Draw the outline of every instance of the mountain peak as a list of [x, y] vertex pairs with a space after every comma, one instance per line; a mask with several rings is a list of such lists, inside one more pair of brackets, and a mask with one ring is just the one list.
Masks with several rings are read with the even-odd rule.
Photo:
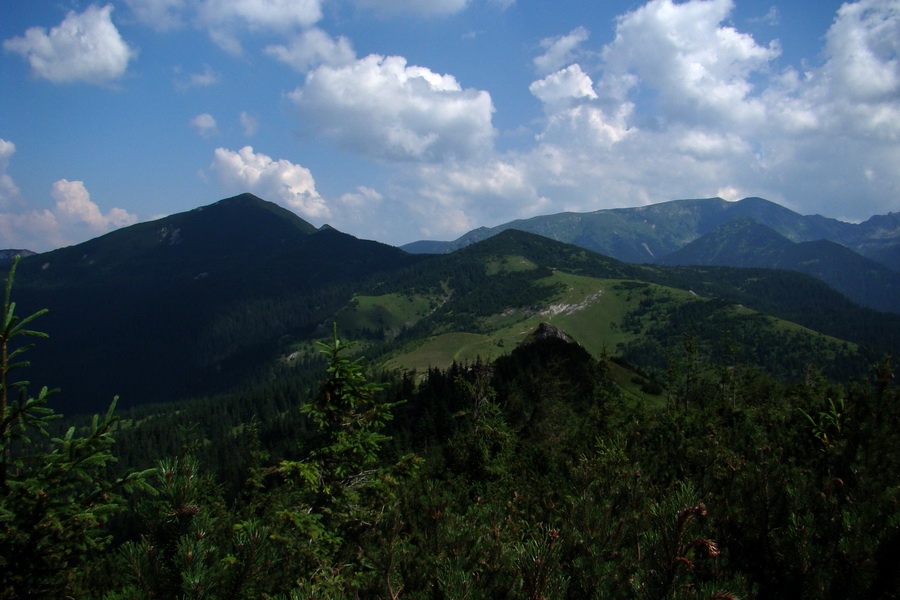
[[247, 192], [238, 195], [220, 200], [213, 204], [236, 204], [259, 203], [265, 203], [268, 202], [251, 193]]
[[541, 322], [535, 331], [530, 334], [526, 339], [521, 342], [521, 345], [531, 344], [548, 340], [556, 340], [568, 343], [576, 343], [573, 339], [559, 328], [547, 322]]

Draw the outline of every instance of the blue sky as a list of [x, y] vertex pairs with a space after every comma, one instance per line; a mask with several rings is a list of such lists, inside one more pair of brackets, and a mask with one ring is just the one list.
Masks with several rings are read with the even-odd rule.
[[83, 241], [118, 227], [191, 209], [246, 190], [288, 207], [316, 226], [327, 223], [356, 236], [398, 245], [420, 239], [453, 239], [473, 228], [541, 214], [636, 206], [681, 198], [762, 196], [800, 212], [856, 221], [900, 208], [900, 0], [866, 0], [844, 3], [827, 0], [628, 0], [116, 0], [92, 3], [79, 0], [0, 0], [0, 246], [42, 251]]

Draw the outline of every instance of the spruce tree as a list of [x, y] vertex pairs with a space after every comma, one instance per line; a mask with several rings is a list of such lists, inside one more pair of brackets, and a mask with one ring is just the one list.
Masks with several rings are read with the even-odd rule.
[[19, 338], [46, 338], [47, 334], [27, 328], [30, 323], [47, 311], [42, 310], [21, 319], [15, 313], [16, 305], [10, 298], [18, 258], [15, 259], [7, 279], [0, 318], [0, 598], [60, 598], [77, 593], [79, 569], [94, 552], [104, 547], [110, 538], [102, 526], [108, 516], [122, 507], [121, 491], [144, 485], [144, 473], [134, 473], [110, 482], [105, 475], [105, 466], [114, 459], [112, 453], [115, 399], [105, 416], [95, 416], [85, 435], [76, 435], [74, 426], [59, 438], [49, 438], [48, 425], [60, 416], [46, 404], [55, 391], [44, 386], [35, 398], [27, 394], [28, 381], [12, 381], [13, 375], [30, 364], [20, 356], [32, 347]]

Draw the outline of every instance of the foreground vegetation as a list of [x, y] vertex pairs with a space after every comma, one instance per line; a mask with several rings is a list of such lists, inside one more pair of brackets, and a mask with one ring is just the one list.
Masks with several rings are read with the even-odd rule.
[[260, 389], [168, 408], [165, 413], [133, 412], [117, 424], [114, 414], [56, 432], [47, 389], [30, 396], [21, 359], [37, 315], [19, 319], [8, 286], [2, 314], [0, 534], [0, 598], [474, 598], [895, 598], [900, 592], [900, 505], [900, 404], [888, 358], [863, 381], [839, 384], [805, 368], [787, 383], [737, 361], [738, 353], [708, 354], [689, 332], [669, 347], [669, 362], [651, 403], [624, 393], [611, 374], [623, 365], [594, 357], [557, 330], [545, 326], [506, 356], [396, 377], [371, 374], [336, 330], [322, 350], [318, 381], [279, 379]]

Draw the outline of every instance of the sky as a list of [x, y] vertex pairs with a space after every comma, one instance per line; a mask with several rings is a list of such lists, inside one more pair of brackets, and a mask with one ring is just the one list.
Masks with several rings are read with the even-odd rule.
[[107, 0], [0, 0], [0, 248], [47, 250], [78, 243], [120, 227], [184, 211], [247, 191], [286, 207], [317, 227], [326, 223], [358, 237], [399, 245], [421, 239], [451, 240], [472, 229], [538, 215], [638, 206], [684, 198], [761, 196], [799, 212], [856, 222], [900, 208], [900, 0], [647, 0]]

